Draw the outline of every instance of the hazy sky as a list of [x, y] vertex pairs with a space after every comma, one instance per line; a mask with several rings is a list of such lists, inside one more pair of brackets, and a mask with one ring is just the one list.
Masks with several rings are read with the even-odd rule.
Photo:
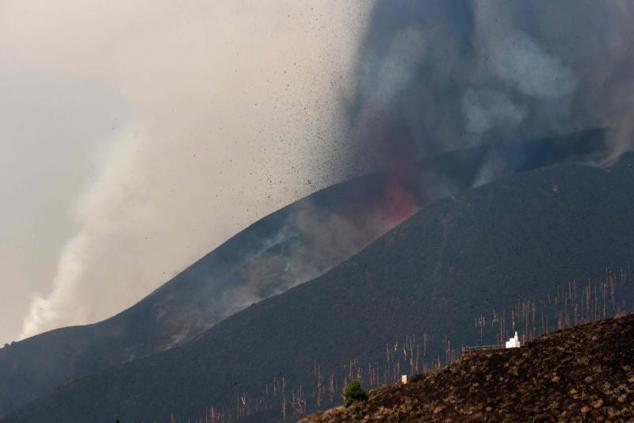
[[293, 200], [337, 180], [341, 176], [345, 134], [340, 99], [347, 94], [357, 46], [371, 1], [309, 0], [0, 0], [0, 343], [56, 327], [98, 321], [129, 306], [246, 225]]

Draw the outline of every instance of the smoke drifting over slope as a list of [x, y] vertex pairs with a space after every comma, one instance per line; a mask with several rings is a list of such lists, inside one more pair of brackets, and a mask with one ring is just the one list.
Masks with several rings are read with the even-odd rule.
[[336, 182], [339, 166], [335, 158], [342, 140], [336, 99], [347, 85], [359, 30], [363, 22], [365, 6], [334, 1], [311, 3], [282, 0], [264, 3], [250, 0], [170, 2], [138, 0], [107, 5], [99, 1], [66, 0], [54, 3], [8, 2], [1, 13], [12, 18], [2, 28], [2, 51], [13, 63], [42, 72], [54, 71], [69, 78], [84, 79], [115, 92], [127, 101], [128, 117], [112, 130], [99, 156], [99, 166], [73, 211], [78, 230], [62, 252], [50, 293], [36, 296], [23, 325], [21, 338], [55, 327], [97, 321], [130, 306], [215, 246], [260, 217], [320, 187]]

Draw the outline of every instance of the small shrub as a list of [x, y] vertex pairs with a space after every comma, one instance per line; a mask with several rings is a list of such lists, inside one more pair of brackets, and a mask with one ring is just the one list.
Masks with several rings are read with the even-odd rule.
[[353, 380], [347, 384], [344, 389], [343, 396], [345, 406], [348, 407], [356, 403], [360, 403], [365, 401], [368, 399], [368, 395], [366, 391], [362, 387], [359, 381]]

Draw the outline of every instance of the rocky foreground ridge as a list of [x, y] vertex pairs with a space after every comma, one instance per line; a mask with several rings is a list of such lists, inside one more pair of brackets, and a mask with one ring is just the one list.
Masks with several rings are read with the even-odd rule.
[[487, 351], [469, 354], [441, 371], [412, 377], [409, 384], [385, 386], [370, 392], [368, 401], [359, 407], [355, 414], [355, 407], [338, 407], [305, 418], [299, 423], [364, 422], [484, 422], [507, 422], [586, 421], [590, 422], [613, 421], [634, 422], [634, 314], [626, 316], [582, 325], [544, 335], [518, 349]]

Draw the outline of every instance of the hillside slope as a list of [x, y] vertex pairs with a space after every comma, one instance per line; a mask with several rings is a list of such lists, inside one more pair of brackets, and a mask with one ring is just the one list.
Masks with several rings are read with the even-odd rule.
[[[474, 422], [583, 421], [634, 421], [634, 314], [623, 317], [583, 325], [542, 336], [519, 349], [499, 350], [468, 355], [442, 371], [414, 376], [408, 384], [386, 386], [370, 392], [368, 401], [361, 408], [363, 415], [362, 422], [423, 422], [470, 421]], [[352, 408], [339, 407], [301, 420], [300, 423], [331, 423], [358, 422]]]
[[[615, 290], [614, 280], [588, 288], [599, 299], [585, 298], [583, 287], [569, 284], [603, 276], [607, 269], [634, 268], [634, 155], [627, 155], [609, 171], [573, 164], [559, 165], [520, 174], [433, 203], [346, 262], [318, 278], [248, 308], [228, 318], [189, 343], [62, 386], [54, 394], [35, 401], [7, 417], [6, 422], [55, 421], [111, 421], [118, 416], [124, 421], [169, 421], [171, 415], [183, 420], [213, 411], [226, 416], [250, 416], [256, 421], [273, 421], [281, 414], [300, 414], [327, 402], [327, 398], [346, 376], [376, 366], [384, 381], [401, 372], [411, 372], [446, 356], [448, 347], [493, 342], [509, 334], [512, 317], [521, 327], [551, 329], [563, 321], [602, 317], [604, 313], [630, 310], [634, 301], [633, 284], [622, 278], [616, 299], [605, 294]], [[424, 342], [419, 364], [396, 363], [394, 357], [382, 368], [386, 355], [400, 355], [401, 347], [386, 350], [386, 345], [405, 345], [413, 337]], [[485, 331], [474, 328], [474, 319], [487, 316]], [[525, 304], [532, 310], [532, 321], [520, 319]], [[570, 291], [570, 298], [561, 295]]]
[[[319, 275], [352, 255], [407, 217], [419, 206], [434, 198], [470, 187], [478, 179], [482, 167], [494, 156], [496, 163], [506, 163], [491, 176], [539, 167], [557, 161], [589, 159], [604, 151], [604, 135], [602, 130], [590, 130], [559, 137], [512, 143], [499, 143], [453, 152], [413, 165], [408, 176], [414, 182], [405, 184], [387, 174], [375, 174], [361, 177], [321, 190], [258, 221], [217, 248], [128, 310], [97, 324], [54, 330], [0, 349], [0, 416], [68, 381], [187, 342], [219, 321], [252, 303], [271, 296]], [[397, 204], [399, 195], [408, 201]], [[417, 186], [416, 181], [426, 181], [425, 186]]]
[[[385, 231], [390, 225], [382, 221], [380, 206], [385, 182], [384, 175], [371, 175], [325, 189], [280, 210], [255, 223], [226, 242], [132, 307], [105, 321], [90, 325], [64, 328], [44, 333], [0, 349], [0, 416], [69, 380], [160, 351], [187, 341], [206, 330], [218, 321], [251, 303], [275, 294], [322, 273], [360, 249]], [[311, 232], [316, 225], [324, 228], [324, 239], [316, 239]], [[336, 229], [348, 238], [344, 240], [326, 234]]]

